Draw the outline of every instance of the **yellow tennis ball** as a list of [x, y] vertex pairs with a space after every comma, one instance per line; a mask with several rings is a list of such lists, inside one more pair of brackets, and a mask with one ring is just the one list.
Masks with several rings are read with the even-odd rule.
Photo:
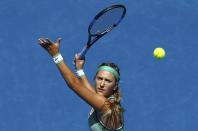
[[154, 57], [158, 59], [163, 59], [165, 57], [166, 53], [164, 49], [160, 47], [156, 48], [155, 48], [153, 52]]

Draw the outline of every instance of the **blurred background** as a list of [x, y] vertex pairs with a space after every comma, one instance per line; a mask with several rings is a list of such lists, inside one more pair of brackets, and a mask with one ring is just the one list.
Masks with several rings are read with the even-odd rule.
[[[50, 56], [38, 44], [38, 38], [42, 37], [49, 38], [54, 41], [59, 37], [62, 37], [61, 52], [68, 65], [74, 70], [72, 63], [74, 56], [83, 46], [87, 41], [87, 28], [90, 22], [97, 12], [104, 8], [113, 4], [124, 4], [127, 8], [127, 13], [125, 18], [117, 28], [98, 41], [88, 53], [86, 59], [85, 71], [90, 81], [92, 81], [98, 65], [102, 62], [113, 62], [119, 65], [121, 72], [121, 80], [120, 84], [122, 92], [122, 102], [125, 109], [125, 131], [197, 131], [198, 113], [198, 63], [197, 59], [198, 53], [198, 19], [197, 15], [198, 11], [198, 0], [192, 0], [107, 0], [34, 0], [1, 0], [0, 3], [0, 131], [88, 131], [87, 117], [91, 107], [82, 100], [68, 88], [58, 71]], [[153, 57], [152, 53], [155, 47], [163, 47], [167, 54], [165, 59], [161, 60], [157, 60]]]

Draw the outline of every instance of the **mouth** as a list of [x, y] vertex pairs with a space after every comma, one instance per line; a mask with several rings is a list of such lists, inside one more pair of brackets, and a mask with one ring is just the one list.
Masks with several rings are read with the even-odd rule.
[[97, 92], [104, 92], [104, 89], [98, 88], [97, 87]]

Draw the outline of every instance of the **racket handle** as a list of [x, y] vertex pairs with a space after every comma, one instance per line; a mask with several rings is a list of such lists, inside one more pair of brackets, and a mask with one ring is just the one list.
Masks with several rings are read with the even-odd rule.
[[77, 54], [80, 56], [80, 59], [85, 59], [85, 55], [87, 52], [89, 48], [86, 47], [88, 46], [84, 46], [82, 50], [80, 50], [82, 51]]

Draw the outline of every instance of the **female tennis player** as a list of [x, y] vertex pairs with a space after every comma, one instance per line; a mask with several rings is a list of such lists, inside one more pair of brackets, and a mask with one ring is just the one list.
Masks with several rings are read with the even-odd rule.
[[95, 82], [95, 87], [92, 86], [88, 80], [83, 70], [83, 68], [85, 61], [80, 59], [79, 55], [75, 55], [75, 60], [76, 76], [64, 61], [59, 49], [61, 40], [59, 37], [56, 42], [52, 42], [51, 40], [43, 38], [39, 38], [39, 43], [52, 57], [58, 68], [63, 78], [69, 87], [85, 101], [89, 104], [92, 108], [89, 114], [88, 121], [89, 126], [91, 131], [124, 131], [123, 109], [120, 103], [120, 98], [121, 98], [119, 89], [119, 85], [120, 75], [118, 66], [113, 63], [102, 63], [98, 68], [96, 74], [94, 78]]

